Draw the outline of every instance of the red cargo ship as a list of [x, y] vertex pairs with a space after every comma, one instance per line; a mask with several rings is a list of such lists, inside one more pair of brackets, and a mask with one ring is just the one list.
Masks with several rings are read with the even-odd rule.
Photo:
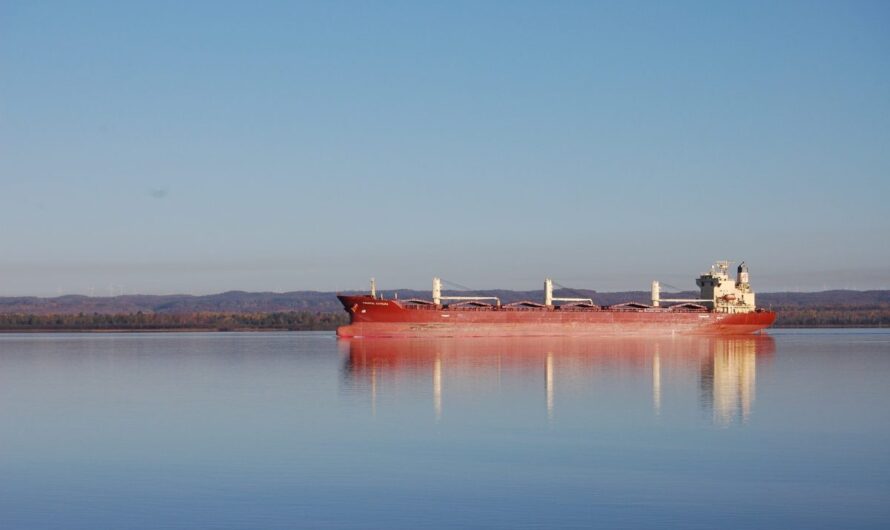
[[652, 283], [651, 305], [632, 302], [609, 306], [595, 305], [591, 299], [554, 297], [550, 278], [546, 280], [544, 304], [527, 301], [504, 304], [494, 297], [442, 296], [440, 279], [434, 277], [432, 300], [411, 299], [401, 300], [378, 297], [372, 281], [371, 295], [337, 295], [350, 317], [350, 324], [337, 329], [338, 336], [350, 338], [369, 337], [460, 337], [660, 335], [690, 334], [701, 335], [730, 335], [751, 333], [771, 326], [777, 317], [774, 312], [756, 308], [754, 304], [754, 294], [748, 282], [748, 271], [744, 262], [739, 266], [737, 279], [733, 281], [727, 274], [729, 263], [721, 260], [696, 280], [702, 292], [699, 299], [662, 299], [658, 281]]

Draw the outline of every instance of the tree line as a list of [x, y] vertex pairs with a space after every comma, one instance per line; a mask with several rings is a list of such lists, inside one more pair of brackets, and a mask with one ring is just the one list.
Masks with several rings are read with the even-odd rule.
[[777, 313], [776, 327], [890, 327], [890, 306], [881, 305], [866, 307], [781, 307], [773, 308]]
[[[51, 314], [0, 314], [0, 331], [98, 331], [207, 330], [226, 331], [249, 330], [288, 330], [292, 331], [333, 330], [349, 322], [346, 312], [322, 312], [300, 311], [257, 313], [222, 312], [156, 313], [140, 312], [133, 313], [105, 314], [101, 313]], [[775, 309], [778, 314], [775, 327], [890, 327], [890, 306], [883, 305], [860, 307], [779, 307]]]
[[0, 314], [0, 331], [77, 331], [152, 330], [204, 330], [227, 331], [250, 330], [288, 330], [293, 331], [332, 330], [349, 322], [346, 313], [333, 313], [300, 311], [293, 312], [249, 313], [197, 312], [189, 313], [146, 313], [140, 312], [125, 314], [84, 314]]

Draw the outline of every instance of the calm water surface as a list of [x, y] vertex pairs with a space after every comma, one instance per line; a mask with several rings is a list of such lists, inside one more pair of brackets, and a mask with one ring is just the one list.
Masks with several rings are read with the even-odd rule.
[[593, 340], [374, 340], [343, 342], [325, 333], [0, 335], [0, 528], [321, 528], [515, 527], [887, 528], [890, 521], [890, 332], [854, 331], [782, 331], [741, 339]]

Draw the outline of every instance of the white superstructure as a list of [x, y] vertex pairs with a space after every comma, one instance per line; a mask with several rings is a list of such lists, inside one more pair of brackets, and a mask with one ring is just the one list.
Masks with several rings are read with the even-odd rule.
[[701, 275], [696, 281], [701, 290], [701, 299], [705, 301], [704, 303], [718, 312], [733, 313], [747, 313], [755, 310], [755, 295], [750, 286], [747, 265], [743, 262], [738, 266], [736, 282], [732, 280], [728, 274], [729, 261], [718, 261], [711, 267], [710, 272]]
[[660, 297], [660, 285], [658, 281], [652, 281], [652, 306], [657, 307], [663, 302], [697, 303], [721, 313], [746, 313], [755, 311], [755, 295], [750, 286], [747, 265], [742, 261], [737, 270], [737, 278], [734, 282], [728, 274], [730, 261], [717, 261], [711, 268], [709, 272], [702, 274], [695, 282], [700, 288], [700, 299], [666, 299]]

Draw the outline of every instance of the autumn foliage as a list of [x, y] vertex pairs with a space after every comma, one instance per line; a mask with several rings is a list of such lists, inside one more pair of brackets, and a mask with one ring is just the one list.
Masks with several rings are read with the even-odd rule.
[[0, 331], [104, 331], [127, 330], [141, 331], [164, 330], [204, 330], [227, 331], [250, 330], [331, 330], [346, 323], [349, 317], [344, 313], [321, 313], [302, 311], [298, 312], [244, 313], [199, 312], [189, 313], [146, 313], [140, 312], [125, 314], [48, 314], [44, 315], [26, 314], [0, 314]]

